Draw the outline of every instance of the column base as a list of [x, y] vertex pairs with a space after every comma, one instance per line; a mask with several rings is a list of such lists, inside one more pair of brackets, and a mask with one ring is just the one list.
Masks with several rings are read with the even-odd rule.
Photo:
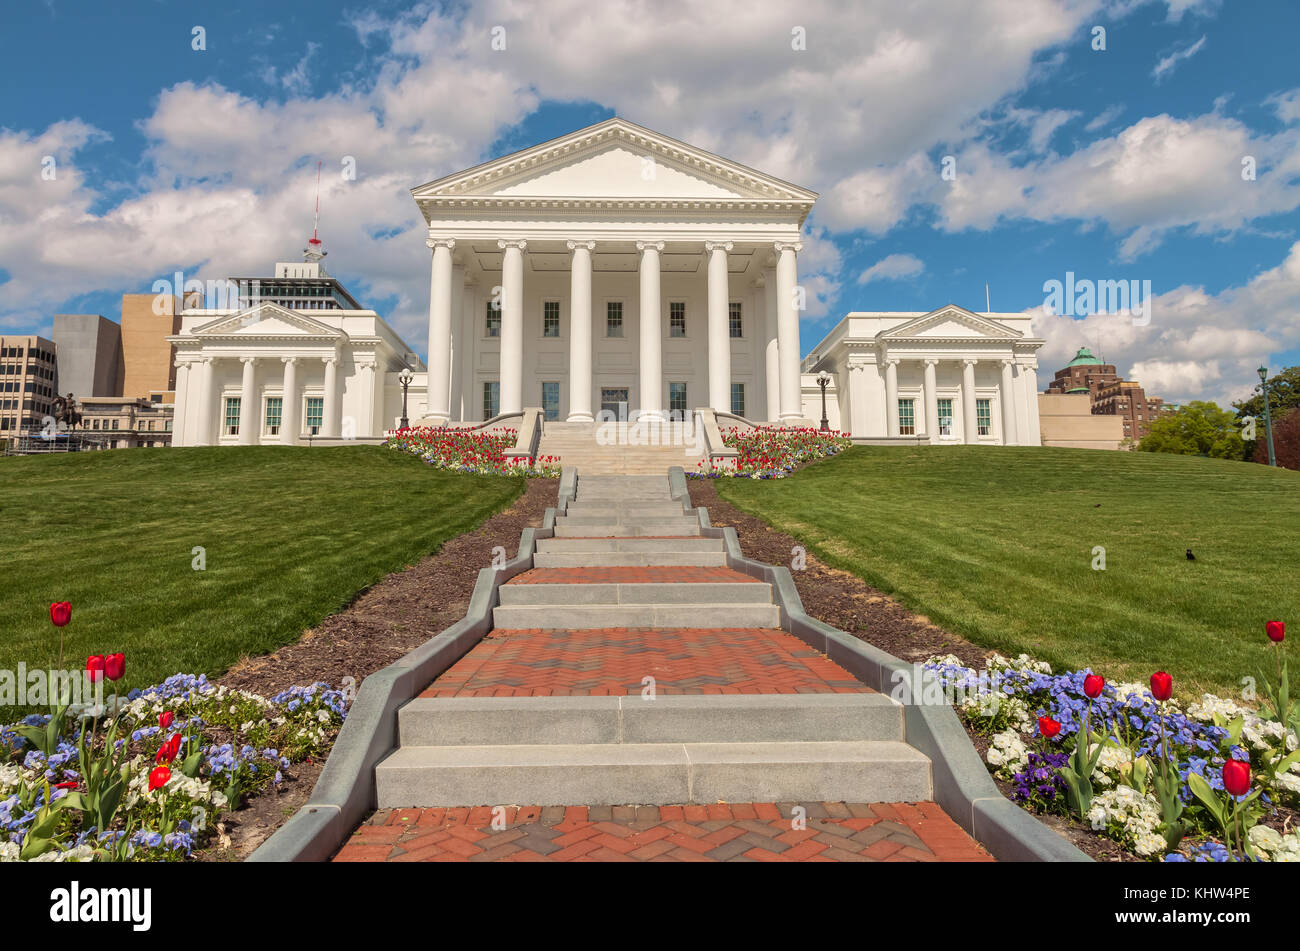
[[778, 421], [779, 425], [785, 428], [818, 428], [820, 424], [799, 415], [782, 415]]
[[580, 413], [572, 413], [566, 417], [566, 422], [577, 423], [595, 423], [594, 415], [588, 412], [586, 413], [578, 412]]

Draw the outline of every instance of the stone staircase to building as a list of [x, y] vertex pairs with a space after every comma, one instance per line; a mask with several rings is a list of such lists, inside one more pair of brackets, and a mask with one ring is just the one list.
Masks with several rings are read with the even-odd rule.
[[689, 471], [694, 469], [703, 456], [702, 442], [695, 439], [690, 424], [673, 423], [655, 424], [545, 422], [538, 450], [538, 456], [558, 456], [564, 466], [573, 466], [586, 476], [621, 474], [644, 475], [665, 473], [671, 466], [680, 466]]
[[671, 499], [666, 475], [612, 477], [581, 473], [575, 502], [557, 520], [555, 537], [540, 541], [532, 569], [502, 585], [492, 633], [399, 713], [399, 747], [375, 769], [379, 808], [538, 803], [604, 805], [798, 801], [917, 802], [934, 796], [930, 761], [904, 740], [903, 707], [868, 688], [780, 627], [771, 585], [727, 568], [722, 540], [703, 536], [697, 518]]

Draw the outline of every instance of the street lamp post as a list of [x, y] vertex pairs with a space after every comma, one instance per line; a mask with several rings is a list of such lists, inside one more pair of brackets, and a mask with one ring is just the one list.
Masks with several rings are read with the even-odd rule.
[[408, 389], [413, 379], [413, 375], [409, 367], [404, 367], [399, 376], [399, 381], [402, 387], [403, 401], [403, 410], [400, 422], [400, 427], [402, 430], [409, 428], [408, 410]]
[[824, 432], [829, 431], [829, 426], [827, 412], [826, 391], [830, 381], [830, 377], [823, 371], [817, 378], [817, 382], [821, 390], [822, 413], [820, 423], [820, 430]]
[[1263, 396], [1268, 456], [1268, 465], [1276, 467], [1276, 462], [1271, 424], [1271, 417], [1267, 384], [1267, 366], [1260, 366], [1257, 371], [1261, 380], [1261, 388]]

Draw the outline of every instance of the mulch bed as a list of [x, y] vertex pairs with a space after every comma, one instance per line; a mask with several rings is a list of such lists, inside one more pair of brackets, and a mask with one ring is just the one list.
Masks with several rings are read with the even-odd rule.
[[[980, 670], [989, 651], [930, 622], [928, 618], [910, 612], [899, 603], [852, 574], [823, 564], [811, 553], [806, 554], [806, 569], [791, 573], [807, 614], [849, 633], [907, 662], [922, 662], [932, 655], [954, 654], [966, 665]], [[762, 520], [736, 509], [717, 495], [715, 480], [687, 480], [693, 505], [707, 507], [712, 525], [736, 527], [745, 556], [774, 565], [790, 565], [797, 539], [775, 530]], [[1142, 861], [1089, 829], [1056, 816], [1046, 815], [1037, 818], [1097, 861]], [[966, 728], [982, 760], [990, 740]], [[994, 778], [1001, 791], [1009, 797], [1011, 785]]]
[[[305, 632], [299, 640], [269, 655], [242, 659], [216, 682], [270, 697], [292, 686], [324, 681], [339, 689], [350, 676], [358, 688], [365, 677], [387, 666], [464, 617], [480, 569], [491, 565], [493, 548], [503, 546], [509, 559], [516, 555], [522, 529], [540, 526], [546, 508], [556, 505], [558, 479], [529, 479], [525, 492], [510, 508], [488, 519], [476, 530], [447, 541], [438, 552], [392, 574], [359, 594], [348, 607]], [[307, 801], [324, 763], [307, 761], [284, 771], [284, 781], [277, 791], [252, 798], [246, 806], [224, 820], [222, 834], [229, 836], [229, 845], [215, 845], [194, 857], [205, 860], [242, 861]]]

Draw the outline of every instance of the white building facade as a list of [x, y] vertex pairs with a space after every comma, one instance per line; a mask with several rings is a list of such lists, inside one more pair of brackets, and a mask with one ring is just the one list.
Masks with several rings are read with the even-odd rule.
[[1012, 313], [976, 313], [951, 305], [929, 313], [849, 313], [804, 360], [805, 407], [814, 418], [821, 416], [817, 377], [828, 376], [827, 399], [831, 426], [866, 440], [1040, 446], [1036, 353], [1045, 341], [1029, 336], [1030, 316]]
[[764, 421], [801, 422], [798, 255], [801, 230], [816, 194], [616, 118], [411, 190], [427, 224], [431, 259], [427, 423], [476, 421], [541, 406], [547, 419], [586, 423], [603, 411], [617, 415], [684, 413], [703, 406]]
[[167, 339], [176, 349], [176, 401], [172, 446], [246, 445], [292, 445], [377, 438], [395, 427], [401, 411], [399, 375], [404, 367], [423, 369], [416, 356], [376, 312], [361, 308], [317, 261], [276, 264], [276, 277], [266, 279], [246, 306], [205, 307], [206, 300], [195, 299], [182, 311], [180, 332]]

